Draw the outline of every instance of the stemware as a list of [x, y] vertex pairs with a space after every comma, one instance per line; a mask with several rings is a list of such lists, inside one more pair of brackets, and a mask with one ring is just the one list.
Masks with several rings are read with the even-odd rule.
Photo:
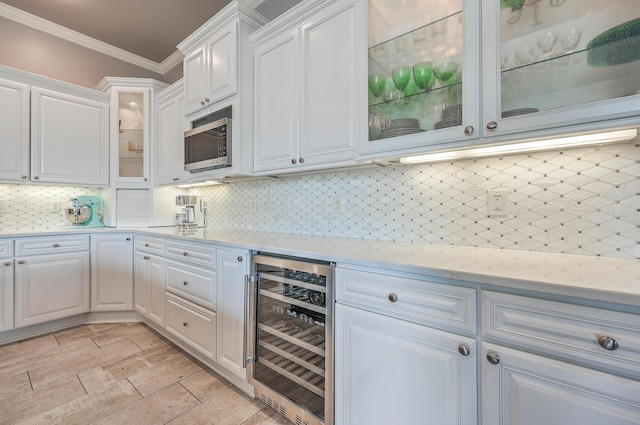
[[435, 76], [442, 86], [447, 85], [447, 81], [454, 76], [458, 68], [458, 63], [451, 61], [447, 61], [449, 62], [444, 62], [439, 64], [433, 68], [433, 72]]
[[387, 76], [382, 73], [375, 73], [368, 76], [368, 82], [369, 88], [374, 97], [379, 98], [383, 93], [386, 87], [387, 80]]
[[396, 87], [399, 91], [403, 91], [408, 86], [411, 75], [412, 69], [408, 66], [399, 66], [392, 69], [392, 79]]
[[420, 89], [427, 91], [431, 90], [435, 81], [435, 77], [433, 74], [433, 66], [432, 62], [426, 61], [422, 61], [424, 62], [419, 62], [413, 65], [413, 77], [416, 84]]
[[537, 37], [536, 42], [538, 48], [545, 58], [549, 58], [552, 56], [554, 47], [558, 39], [557, 33], [553, 31], [545, 31]]

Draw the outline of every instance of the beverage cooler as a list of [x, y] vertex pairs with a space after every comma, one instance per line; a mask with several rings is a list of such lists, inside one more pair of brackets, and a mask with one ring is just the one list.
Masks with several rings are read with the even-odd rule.
[[295, 423], [303, 425], [330, 425], [332, 421], [332, 394], [333, 355], [332, 338], [333, 288], [334, 268], [332, 264], [297, 258], [272, 256], [259, 253], [252, 258], [252, 276], [250, 288], [249, 353], [248, 361], [249, 382], [254, 386], [256, 397]]

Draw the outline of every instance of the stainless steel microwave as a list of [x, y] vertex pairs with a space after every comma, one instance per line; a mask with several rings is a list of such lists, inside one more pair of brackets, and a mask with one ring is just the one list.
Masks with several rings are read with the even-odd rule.
[[228, 167], [232, 165], [231, 160], [231, 118], [223, 118], [197, 127], [184, 133], [184, 147], [185, 151], [184, 166], [184, 170], [191, 172], [198, 172], [217, 168]]

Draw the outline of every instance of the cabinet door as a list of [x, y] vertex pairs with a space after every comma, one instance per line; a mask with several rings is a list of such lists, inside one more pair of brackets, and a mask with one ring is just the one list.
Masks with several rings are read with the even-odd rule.
[[359, 119], [361, 87], [360, 80], [362, 61], [358, 60], [360, 49], [358, 23], [363, 17], [355, 3], [342, 1], [324, 11], [302, 27], [303, 63], [301, 87], [303, 87], [302, 109], [303, 117], [299, 163], [307, 165], [345, 160], [352, 160], [356, 157], [358, 140], [362, 121]]
[[16, 259], [15, 276], [15, 324], [16, 328], [84, 313], [89, 311], [90, 297], [90, 252], [79, 252], [64, 254], [35, 256]]
[[218, 29], [207, 41], [207, 63], [209, 67], [207, 74], [208, 82], [207, 103], [214, 103], [237, 92], [238, 66], [238, 51], [237, 47], [238, 37], [238, 21], [234, 20], [228, 24]]
[[91, 236], [91, 253], [92, 257], [91, 268], [91, 311], [125, 311], [133, 309], [133, 239], [131, 235], [104, 235], [104, 236]]
[[151, 256], [140, 252], [136, 252], [135, 257], [135, 269], [134, 292], [134, 304], [135, 310], [142, 314], [145, 317], [149, 317], [151, 285]]
[[0, 181], [27, 181], [29, 177], [29, 145], [30, 141], [29, 132], [29, 86], [11, 81], [0, 79], [0, 144], [1, 148], [0, 163]]
[[[335, 425], [357, 425], [420, 424], [424, 423], [469, 425], [477, 423], [476, 358], [475, 340], [353, 308], [336, 304], [335, 369]], [[468, 348], [467, 357], [459, 353], [460, 344]]]
[[637, 116], [640, 99], [640, 64], [637, 41], [640, 13], [637, 3], [624, 0], [574, 2], [570, 1], [526, 2], [494, 0], [483, 2], [483, 104], [485, 136], [555, 128], [555, 132], [568, 132], [566, 126], [633, 116]]
[[[524, 425], [591, 425], [608, 424], [625, 425], [640, 424], [640, 385], [637, 380], [628, 379], [511, 349], [489, 344], [483, 344], [482, 375], [482, 424], [507, 425], [513, 424]], [[491, 356], [495, 365], [489, 362], [487, 356]]]
[[184, 98], [182, 90], [180, 90], [175, 95], [159, 104], [158, 109], [159, 130], [158, 137], [158, 184], [175, 184], [185, 179], [187, 175], [184, 170], [184, 154], [183, 129], [184, 110], [183, 106]]
[[298, 160], [298, 150], [300, 110], [299, 106], [300, 88], [299, 78], [300, 74], [299, 53], [299, 32], [295, 30], [286, 33], [266, 43], [256, 47], [254, 55], [254, 62], [255, 112], [254, 123], [255, 127], [254, 166], [254, 171], [262, 171], [292, 167]]
[[184, 88], [186, 115], [198, 110], [206, 105], [205, 100], [205, 94], [208, 90], [209, 81], [207, 77], [206, 54], [205, 46], [202, 46], [184, 58]]
[[246, 379], [245, 356], [246, 332], [246, 308], [245, 277], [248, 273], [249, 260], [247, 251], [235, 250], [217, 250], [217, 325], [218, 329], [217, 336], [217, 351], [216, 362], [243, 379]]
[[150, 289], [149, 312], [149, 318], [156, 323], [164, 328], [165, 324], [166, 299], [165, 288], [166, 283], [165, 280], [166, 272], [165, 261], [163, 258], [152, 257], [150, 261]]
[[12, 259], [0, 260], [0, 332], [6, 331], [14, 328], [14, 267]]
[[32, 180], [47, 183], [69, 183], [77, 185], [109, 185], [109, 134], [108, 130], [109, 114], [108, 104], [34, 87], [31, 93], [31, 135], [32, 161], [31, 166]]

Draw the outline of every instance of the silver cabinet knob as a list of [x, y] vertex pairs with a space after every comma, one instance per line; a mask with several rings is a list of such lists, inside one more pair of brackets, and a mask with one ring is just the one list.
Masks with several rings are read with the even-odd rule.
[[493, 121], [490, 121], [486, 126], [487, 129], [492, 131], [496, 129], [498, 125], [497, 122]]
[[238, 256], [237, 259], [238, 262], [242, 262], [243, 261], [243, 257], [242, 256]]
[[179, 178], [177, 177], [175, 177], [171, 180], [175, 181], [179, 181]]
[[186, 252], [183, 252], [183, 256], [188, 256], [188, 252], [184, 251]]
[[203, 100], [199, 103], [201, 103], [201, 105], [205, 105], [205, 101]]
[[183, 285], [186, 286], [188, 285], [188, 281], [183, 281]]
[[464, 130], [464, 133], [467, 137], [468, 136], [472, 135], [474, 131], [474, 127], [472, 126], [466, 126]]
[[143, 259], [146, 260], [150, 260], [150, 257], [148, 256], [144, 256]]
[[149, 247], [150, 245], [147, 243], [144, 244], [145, 247]]
[[398, 296], [394, 293], [390, 293], [388, 296], [388, 300], [393, 303], [394, 303], [398, 300]]
[[146, 182], [147, 180], [148, 182], [148, 178], [147, 178], [142, 179]]
[[27, 178], [27, 176], [26, 175], [22, 175], [21, 178], [26, 180]]
[[188, 327], [188, 322], [184, 322], [182, 323], [183, 327]]
[[598, 342], [600, 346], [606, 350], [611, 351], [612, 351], [616, 350], [619, 346], [618, 342], [613, 338], [612, 337], [604, 336], [599, 336], [598, 338]]
[[209, 103], [208, 102], [211, 100], [209, 98], [205, 98], [205, 102]]
[[18, 264], [26, 264], [26, 261], [24, 260], [20, 260], [19, 259]]
[[294, 166], [297, 162], [297, 161], [294, 157], [292, 160], [291, 158], [291, 162]]
[[500, 358], [498, 354], [494, 352], [490, 352], [488, 353], [487, 353], [486, 357], [489, 362], [490, 363], [495, 365], [499, 364], [500, 360]]
[[11, 266], [11, 262], [9, 261], [7, 261], [3, 264], [6, 266]]
[[299, 162], [300, 164], [304, 163], [304, 158], [302, 157], [299, 158]]
[[462, 356], [466, 356], [465, 357], [470, 355], [471, 351], [468, 345], [464, 344], [460, 344], [458, 347], [458, 351]]
[[54, 243], [53, 246], [55, 248], [62, 246], [58, 243]]
[[131, 237], [126, 237], [126, 241], [131, 241]]

